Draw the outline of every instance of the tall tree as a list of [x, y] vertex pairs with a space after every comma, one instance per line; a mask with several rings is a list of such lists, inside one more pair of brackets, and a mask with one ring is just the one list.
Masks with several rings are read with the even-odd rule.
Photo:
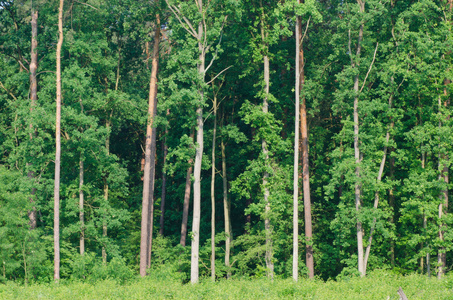
[[[37, 97], [37, 79], [38, 57], [37, 49], [38, 45], [37, 37], [38, 33], [37, 18], [38, 20], [38, 11], [35, 11], [32, 6], [31, 17], [31, 30], [32, 34], [31, 47], [30, 68], [29, 66], [30, 76], [30, 111], [32, 112], [36, 105]], [[36, 207], [33, 205], [32, 209], [28, 213], [30, 221], [30, 228], [35, 229], [37, 225], [37, 214]], [[30, 201], [32, 203], [36, 202], [35, 201], [34, 196], [36, 192], [36, 188], [32, 187]], [[28, 173], [28, 177], [33, 180], [35, 176], [34, 172], [31, 169]], [[30, 139], [33, 139], [33, 124], [30, 124]]]
[[152, 244], [153, 216], [155, 165], [156, 141], [156, 127], [153, 128], [153, 123], [157, 113], [157, 79], [159, 55], [160, 31], [160, 18], [158, 13], [156, 17], [153, 54], [152, 63], [152, 68], [149, 93], [148, 118], [146, 134], [145, 153], [145, 160], [143, 186], [142, 213], [141, 232], [140, 255], [140, 276], [146, 276], [146, 268], [150, 266], [151, 248]]
[[58, 19], [58, 29], [59, 35], [56, 53], [56, 140], [55, 169], [54, 202], [54, 278], [57, 282], [60, 278], [60, 169], [61, 147], [61, 133], [60, 129], [61, 117], [61, 50], [63, 42], [63, 12], [64, 0], [60, 0]]

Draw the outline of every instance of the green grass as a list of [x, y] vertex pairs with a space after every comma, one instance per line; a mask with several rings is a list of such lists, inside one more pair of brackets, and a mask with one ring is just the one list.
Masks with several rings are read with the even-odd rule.
[[397, 291], [401, 286], [409, 300], [420, 299], [453, 299], [453, 276], [449, 275], [440, 280], [415, 274], [407, 276], [397, 275], [387, 271], [375, 271], [365, 278], [355, 278], [339, 281], [327, 281], [302, 279], [297, 284], [290, 279], [277, 279], [272, 282], [266, 279], [245, 279], [221, 280], [214, 283], [207, 279], [201, 280], [199, 284], [183, 284], [171, 277], [155, 274], [143, 279], [138, 279], [122, 285], [112, 280], [99, 281], [95, 284], [91, 284], [79, 282], [62, 282], [58, 284], [42, 284], [30, 285], [26, 287], [10, 282], [5, 285], [0, 285], [0, 299], [145, 299], [330, 299], [399, 299]]

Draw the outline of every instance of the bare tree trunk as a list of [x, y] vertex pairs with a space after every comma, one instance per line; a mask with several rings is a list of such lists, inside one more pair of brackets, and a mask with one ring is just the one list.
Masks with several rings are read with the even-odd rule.
[[[109, 198], [109, 194], [108, 175], [106, 174], [104, 178], [104, 185], [103, 189], [104, 197], [104, 201], [106, 209], [107, 209], [108, 205]], [[108, 157], [110, 154], [110, 134], [111, 120], [110, 122], [111, 115], [110, 117], [106, 122], [106, 128], [108, 133], [106, 139], [105, 144], [106, 150]], [[103, 235], [104, 241], [107, 239], [108, 224], [107, 223], [107, 210], [105, 210], [104, 212], [102, 228], [103, 230]], [[107, 261], [107, 255], [106, 251], [105, 242], [104, 242], [102, 248], [102, 260], [104, 265], [106, 265]]]
[[[300, 107], [300, 121], [301, 133], [302, 165], [303, 185], [304, 207], [305, 232], [306, 242], [306, 264], [308, 271], [309, 278], [314, 278], [314, 263], [313, 258], [312, 235], [311, 199], [309, 176], [309, 167], [308, 144], [308, 138], [307, 117], [305, 97], [300, 100], [302, 100]], [[301, 87], [305, 85], [304, 66], [305, 66], [304, 57], [301, 22], [299, 20], [299, 39], [300, 43], [299, 52], [299, 70], [300, 74], [299, 78]]]
[[[30, 101], [31, 99], [30, 111], [32, 112], [36, 104], [37, 98], [37, 77], [38, 57], [37, 48], [38, 44], [37, 39], [37, 26], [38, 12], [32, 9], [31, 16], [32, 37], [31, 46], [30, 76]], [[36, 188], [32, 188], [31, 192], [30, 203], [32, 203], [33, 207], [28, 213], [30, 229], [34, 230], [37, 226], [37, 214], [35, 204], [34, 196], [36, 192]], [[28, 171], [28, 177], [32, 180], [34, 179], [35, 175], [33, 171]], [[30, 130], [33, 131], [33, 124], [30, 124]], [[34, 135], [33, 133], [30, 133], [30, 139], [32, 139]], [[29, 163], [30, 167], [33, 164]]]
[[[191, 283], [197, 283], [199, 278], [199, 237], [200, 219], [201, 211], [200, 213], [201, 191], [201, 167], [203, 152], [203, 141], [204, 129], [203, 114], [204, 90], [201, 85], [199, 88], [200, 105], [196, 108], [197, 122], [197, 131], [196, 140], [197, 144], [196, 149], [194, 168], [194, 195], [192, 233], [193, 235], [191, 246]], [[198, 22], [198, 31], [197, 36], [199, 51], [199, 60], [197, 66], [198, 73], [200, 77], [201, 82], [205, 83], [205, 56], [207, 48], [203, 41], [203, 37], [206, 37], [206, 32], [204, 31], [203, 22]], [[204, 15], [203, 8], [203, 0], [196, 0], [197, 6], [200, 14]]]
[[[394, 187], [392, 186], [389, 190], [389, 205], [391, 209], [392, 213], [391, 211], [390, 223], [393, 224], [395, 223], [395, 217], [394, 219], [395, 213], [395, 206]], [[389, 157], [390, 169], [390, 177], [392, 181], [394, 180], [395, 166], [395, 159], [391, 154], [394, 150], [393, 147], [390, 151], [390, 159]], [[390, 243], [392, 244], [390, 246], [391, 264], [393, 268], [395, 265], [395, 242], [393, 238]]]
[[299, 234], [298, 227], [299, 220], [298, 215], [298, 210], [299, 184], [298, 186], [299, 178], [299, 141], [300, 103], [300, 57], [301, 35], [300, 31], [301, 29], [301, 21], [300, 16], [297, 16], [295, 30], [296, 39], [295, 72], [295, 126], [294, 149], [293, 183], [293, 255], [292, 276], [294, 281], [298, 282], [298, 261], [299, 257], [298, 250], [298, 238]]
[[[390, 131], [394, 126], [394, 121], [392, 120], [386, 134], [386, 143], [384, 146], [383, 155], [378, 173], [377, 179], [376, 181], [378, 185], [381, 182], [387, 155], [388, 145], [390, 137]], [[370, 232], [364, 260], [364, 273], [366, 274], [367, 265], [373, 238], [373, 234], [375, 229], [377, 219], [374, 216]], [[379, 202], [379, 192], [377, 189], [375, 192], [374, 209], [376, 210], [378, 206]], [[393, 108], [392, 107], [393, 93], [389, 98], [389, 109]], [[393, 82], [393, 76], [392, 79]]]
[[[186, 242], [188, 223], [189, 206], [190, 202], [191, 186], [191, 175], [193, 171], [193, 159], [189, 159], [189, 167], [187, 171], [186, 178], [185, 190], [183, 206], [183, 212], [181, 229], [181, 233], [180, 244], [185, 247], [186, 246]], [[192, 141], [194, 138], [194, 131], [192, 131], [190, 137]]]
[[80, 231], [81, 229], [80, 238], [80, 254], [84, 256], [85, 250], [85, 235], [84, 214], [84, 193], [83, 189], [84, 181], [84, 165], [83, 156], [84, 155], [80, 154], [79, 167], [79, 211]]
[[228, 190], [226, 164], [225, 146], [223, 138], [221, 142], [222, 162], [222, 169], [223, 191], [224, 217], [225, 223], [225, 233], [226, 237], [225, 244], [225, 265], [227, 268], [227, 279], [231, 278], [230, 261], [230, 254], [232, 243], [233, 238], [232, 233], [232, 228], [230, 216], [232, 214], [230, 213], [231, 207], [230, 202], [228, 198]]
[[152, 241], [153, 205], [154, 181], [155, 173], [156, 131], [153, 127], [153, 123], [157, 110], [157, 78], [159, 54], [160, 30], [160, 20], [159, 15], [156, 15], [156, 25], [154, 43], [151, 78], [150, 83], [148, 116], [145, 151], [145, 161], [143, 187], [141, 233], [140, 256], [140, 274], [142, 277], [146, 276], [146, 268], [150, 266], [150, 261]]
[[[164, 220], [165, 212], [166, 192], [166, 180], [167, 178], [166, 173], [164, 170], [162, 173], [162, 182], [161, 203], [161, 209], [160, 224], [160, 228], [159, 233], [162, 237], [164, 234]], [[165, 171], [165, 166], [165, 165], [168, 152], [168, 146], [166, 141], [166, 137], [168, 134], [168, 128], [166, 128], [165, 131], [165, 135], [164, 139], [162, 143], [163, 153], [163, 167]], [[168, 109], [167, 112], [167, 116], [168, 116], [170, 112]]]
[[211, 205], [212, 209], [211, 218], [211, 277], [214, 282], [215, 280], [215, 175], [216, 171], [215, 166], [215, 148], [216, 142], [217, 120], [217, 96], [215, 92], [214, 95], [213, 105], [214, 121], [213, 136], [212, 145], [212, 149], [211, 158], [212, 162], [211, 175]]
[[[354, 144], [355, 162], [356, 166], [355, 171], [356, 176], [355, 191], [355, 205], [357, 214], [359, 214], [361, 209], [361, 196], [360, 169], [359, 165], [361, 160], [359, 137], [359, 117], [358, 108], [359, 78], [359, 74], [357, 74], [354, 79], [354, 91], [356, 94], [354, 98]], [[365, 270], [364, 262], [363, 243], [363, 235], [364, 235], [361, 221], [358, 218], [357, 223], [357, 236], [358, 258], [358, 270], [362, 277], [366, 275]], [[364, 27], [363, 20], [359, 30], [359, 39], [358, 37], [356, 56], [358, 58], [360, 57], [361, 49], [361, 43], [363, 39], [363, 33]], [[358, 0], [358, 3], [360, 7], [360, 12], [363, 13], [364, 11], [365, 2]], [[358, 62], [354, 62], [351, 57], [351, 63], [353, 68], [358, 67], [359, 63]]]
[[[449, 176], [448, 174], [449, 170], [447, 161], [449, 159], [447, 154], [443, 153], [439, 155], [439, 169], [442, 168], [440, 178], [444, 181], [446, 185], [445, 189], [441, 191], [440, 197], [444, 202], [439, 204], [438, 215], [440, 220], [444, 219], [448, 209], [448, 190]], [[440, 278], [445, 274], [446, 266], [446, 251], [445, 247], [441, 247], [440, 251], [438, 253], [438, 262], [439, 268], [437, 274], [438, 278]], [[444, 236], [446, 228], [446, 224], [443, 220], [439, 230], [439, 238], [442, 243], [444, 240]], [[443, 103], [446, 108], [449, 106], [449, 98]], [[444, 96], [448, 96], [447, 88], [444, 86]], [[450, 80], [446, 79], [443, 84], [447, 85], [450, 83]], [[442, 105], [440, 97], [439, 96], [439, 109]], [[443, 125], [439, 122], [439, 128]], [[448, 121], [449, 116], [445, 117]]]
[[54, 280], [59, 282], [60, 276], [60, 234], [59, 236], [60, 227], [59, 223], [60, 219], [59, 215], [60, 211], [60, 170], [61, 148], [61, 134], [60, 130], [61, 118], [61, 51], [63, 40], [63, 10], [64, 0], [60, 0], [58, 22], [59, 36], [56, 53], [56, 146], [55, 169], [54, 192]]

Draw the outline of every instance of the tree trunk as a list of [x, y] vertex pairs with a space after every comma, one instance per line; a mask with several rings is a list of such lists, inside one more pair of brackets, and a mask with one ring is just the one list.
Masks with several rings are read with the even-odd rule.
[[84, 193], [83, 189], [84, 181], [84, 165], [83, 158], [82, 154], [80, 154], [79, 167], [79, 211], [80, 231], [81, 231], [80, 236], [80, 254], [84, 256], [85, 248], [85, 235], [84, 214]]
[[[166, 176], [166, 172], [164, 171], [162, 173], [162, 182], [161, 203], [161, 209], [160, 224], [160, 228], [159, 233], [162, 237], [164, 234], [164, 218], [165, 212], [166, 192], [166, 181], [167, 177]], [[165, 165], [168, 152], [168, 146], [166, 141], [166, 137], [168, 134], [168, 127], [166, 127], [165, 131], [165, 135], [164, 139], [162, 143], [163, 153], [163, 167], [164, 169], [165, 170]], [[167, 112], [167, 116], [168, 116], [170, 112], [168, 109]]]
[[[107, 232], [108, 228], [106, 218], [107, 220], [107, 210], [109, 198], [109, 188], [107, 175], [105, 175], [104, 180], [104, 185], [103, 189], [104, 195], [104, 204], [106, 209], [104, 212], [102, 228], [103, 230], [103, 235], [104, 241], [106, 240], [107, 236]], [[108, 133], [106, 138], [106, 142], [105, 146], [106, 146], [107, 155], [111, 154], [110, 153], [110, 132], [111, 122], [109, 118], [106, 122], [106, 128]], [[107, 255], [105, 245], [105, 241], [102, 247], [102, 260], [104, 265], [106, 265], [107, 261]]]
[[[449, 170], [447, 161], [449, 159], [447, 154], [443, 153], [439, 155], [439, 169], [442, 168], [441, 172], [440, 177], [445, 183], [445, 189], [441, 191], [440, 197], [444, 202], [439, 204], [438, 215], [440, 220], [444, 219], [447, 213], [448, 207], [448, 190], [449, 176], [448, 174]], [[437, 274], [438, 278], [440, 278], [445, 274], [446, 266], [446, 251], [445, 247], [441, 247], [438, 253], [438, 262], [439, 268]], [[444, 240], [444, 236], [446, 228], [446, 224], [443, 220], [439, 229], [439, 238], [442, 243]], [[444, 103], [445, 108], [448, 108], [449, 104], [449, 98]], [[444, 86], [444, 96], [448, 96], [447, 88]], [[446, 79], [443, 84], [447, 85], [450, 83], [450, 80]], [[439, 96], [439, 109], [442, 105], [441, 100]], [[439, 128], [443, 125], [439, 122]], [[449, 116], [447, 115], [446, 119], [448, 120]]]
[[[272, 232], [269, 215], [270, 213], [270, 206], [269, 197], [270, 193], [268, 185], [269, 172], [264, 171], [263, 178], [263, 183], [265, 210], [265, 222], [266, 246], [265, 259], [268, 279], [269, 278], [273, 281], [274, 269], [273, 259], [272, 238]], [[262, 11], [261, 20], [261, 34], [262, 42], [265, 47], [263, 55], [264, 75], [264, 94], [262, 111], [266, 114], [268, 113], [268, 102], [270, 82], [269, 58], [267, 53], [268, 49], [268, 45], [266, 41], [268, 34], [265, 30], [264, 17], [265, 19], [264, 12], [262, 2], [260, 2], [261, 7]], [[262, 149], [265, 159], [265, 167], [268, 168], [269, 155], [267, 145], [267, 141], [264, 139], [262, 139]]]
[[296, 25], [295, 32], [296, 37], [295, 74], [296, 79], [295, 82], [295, 126], [294, 149], [293, 183], [293, 255], [292, 276], [294, 281], [298, 282], [298, 261], [299, 257], [298, 250], [298, 238], [299, 234], [298, 227], [299, 220], [298, 215], [299, 181], [299, 141], [300, 103], [300, 77], [301, 73], [300, 68], [300, 52], [301, 32], [300, 34], [301, 26], [301, 19], [299, 15], [296, 20]]
[[231, 278], [230, 261], [230, 254], [233, 237], [232, 234], [232, 228], [230, 216], [231, 207], [230, 202], [228, 198], [228, 189], [227, 178], [226, 163], [225, 146], [223, 138], [221, 142], [222, 162], [222, 169], [223, 191], [224, 217], [225, 223], [225, 233], [226, 237], [225, 244], [225, 265], [227, 268], [227, 279]]
[[[355, 191], [355, 204], [357, 215], [359, 215], [361, 210], [361, 198], [360, 167], [359, 165], [361, 160], [360, 158], [361, 156], [359, 144], [359, 117], [358, 108], [359, 78], [359, 74], [357, 74], [354, 79], [354, 92], [355, 92], [353, 113], [354, 123], [354, 146], [355, 162], [356, 166], [355, 171], [356, 176]], [[358, 271], [363, 278], [366, 274], [364, 264], [363, 241], [363, 231], [362, 224], [358, 216], [357, 223], [357, 237], [358, 259]], [[359, 30], [359, 36], [357, 44], [356, 59], [360, 58], [361, 48], [361, 43], [363, 39], [363, 34], [364, 26], [363, 20]], [[358, 0], [360, 8], [360, 12], [364, 13], [365, 2]], [[358, 67], [359, 65], [358, 61], [354, 62], [351, 58], [351, 63], [353, 68]]]
[[[383, 154], [376, 182], [378, 184], [382, 181], [382, 177], [387, 156], [388, 145], [390, 137], [390, 131], [394, 126], [394, 121], [392, 120], [386, 134], [386, 144], [384, 145]], [[377, 219], [374, 216], [372, 225], [370, 231], [368, 242], [366, 249], [364, 261], [364, 273], [366, 274], [367, 265], [373, 238], [373, 234], [375, 229]], [[375, 192], [374, 209], [376, 210], [378, 206], [379, 202], [379, 192], [377, 189]], [[393, 108], [392, 107], [393, 93], [389, 98], [389, 109]], [[393, 76], [392, 79], [393, 82]]]
[[[32, 37], [31, 46], [31, 59], [29, 68], [30, 70], [30, 98], [31, 102], [30, 109], [31, 113], [36, 105], [37, 99], [37, 75], [38, 59], [37, 48], [38, 44], [37, 39], [37, 26], [38, 12], [32, 9], [31, 16]], [[35, 204], [34, 196], [36, 192], [36, 188], [32, 188], [31, 192], [30, 203], [32, 203], [32, 208], [28, 213], [30, 229], [35, 229], [37, 226], [37, 214]], [[28, 171], [28, 177], [32, 180], [34, 179], [35, 175], [33, 171]], [[33, 129], [33, 125], [31, 122], [30, 127], [31, 132], [30, 135], [30, 139], [33, 139], [34, 134], [32, 133]], [[33, 165], [29, 162], [29, 166]]]
[[60, 0], [58, 22], [59, 37], [57, 45], [56, 56], [56, 145], [55, 168], [54, 191], [54, 280], [59, 282], [60, 276], [60, 237], [59, 233], [60, 229], [59, 219], [60, 203], [60, 169], [61, 147], [61, 134], [60, 130], [61, 118], [61, 51], [63, 40], [63, 10], [64, 0]]
[[154, 40], [154, 44], [152, 64], [152, 69], [150, 83], [149, 98], [148, 117], [145, 150], [145, 161], [143, 187], [142, 209], [141, 232], [140, 257], [140, 274], [142, 277], [146, 276], [146, 268], [150, 266], [150, 261], [152, 241], [153, 205], [154, 181], [155, 173], [156, 131], [153, 127], [153, 123], [157, 110], [157, 78], [159, 54], [160, 30], [160, 22], [159, 15], [156, 15], [156, 26]]
[[215, 166], [215, 147], [216, 141], [217, 119], [217, 98], [215, 93], [214, 95], [213, 106], [214, 112], [213, 110], [214, 116], [214, 123], [213, 134], [211, 160], [212, 160], [211, 177], [211, 205], [212, 209], [211, 218], [211, 277], [214, 282], [215, 280], [215, 175], [216, 171]]
[[[307, 116], [305, 99], [303, 96], [300, 107], [300, 122], [301, 134], [302, 164], [304, 207], [305, 234], [306, 240], [306, 264], [308, 271], [309, 278], [314, 278], [314, 263], [313, 258], [312, 235], [311, 199], [309, 176], [309, 167], [308, 144], [308, 139]], [[301, 22], [299, 20], [299, 39], [300, 43], [299, 54], [299, 70], [300, 74], [299, 78], [301, 87], [305, 85], [304, 68], [305, 64], [303, 47]]]
[[[181, 229], [181, 233], [180, 244], [185, 247], [186, 246], [186, 242], [188, 223], [188, 217], [190, 200], [191, 188], [191, 175], [193, 171], [193, 159], [189, 159], [189, 167], [187, 171], [186, 178], [185, 190], [183, 206], [183, 212]], [[194, 131], [191, 131], [190, 137], [193, 142], [194, 136]]]

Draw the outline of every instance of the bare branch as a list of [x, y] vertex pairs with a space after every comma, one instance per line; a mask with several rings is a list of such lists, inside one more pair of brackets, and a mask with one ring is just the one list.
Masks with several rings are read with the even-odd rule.
[[0, 80], [0, 87], [2, 87], [13, 99], [17, 101], [17, 98], [8, 90], [6, 88], [2, 83]]
[[[215, 53], [209, 64], [205, 70], [205, 73], [211, 67], [214, 61], [217, 57], [218, 50], [216, 49]], [[224, 21], [220, 30], [221, 33], [226, 23], [227, 17], [226, 15]], [[212, 45], [212, 44], [208, 46], [207, 46], [205, 50], [205, 53], [209, 50]], [[223, 35], [222, 33], [219, 40], [219, 41], [217, 45], [220, 45]]]
[[363, 82], [363, 84], [359, 92], [360, 93], [361, 93], [364, 87], [368, 76], [371, 70], [375, 60], [378, 47], [378, 43], [377, 42], [373, 57], [373, 59], [370, 65], [369, 69]]
[[[168, 0], [165, 0], [168, 6], [172, 12], [178, 20], [183, 28], [196, 39], [198, 40], [198, 38], [196, 34], [196, 32], [193, 27], [189, 20], [181, 14], [181, 13], [177, 7], [173, 5], [173, 6], [168, 3]], [[188, 28], [184, 25], [184, 23], [187, 24]], [[180, 15], [184, 20], [184, 22], [182, 21]]]
[[231, 66], [230, 66], [226, 68], [220, 72], [212, 79], [208, 82], [205, 84], [209, 85], [211, 83], [219, 76], [224, 72], [233, 66], [232, 64]]
[[306, 28], [304, 34], [302, 38], [301, 37], [300, 45], [302, 45], [304, 39], [307, 33], [311, 17], [312, 16], [310, 16], [307, 22]]
[[88, 6], [96, 10], [100, 10], [99, 9], [89, 4], [77, 1], [78, 0], [73, 0], [73, 1], [78, 3], [84, 5]]
[[351, 31], [349, 28], [348, 33], [348, 50], [351, 61], [351, 65], [353, 65], [352, 51], [351, 48]]

